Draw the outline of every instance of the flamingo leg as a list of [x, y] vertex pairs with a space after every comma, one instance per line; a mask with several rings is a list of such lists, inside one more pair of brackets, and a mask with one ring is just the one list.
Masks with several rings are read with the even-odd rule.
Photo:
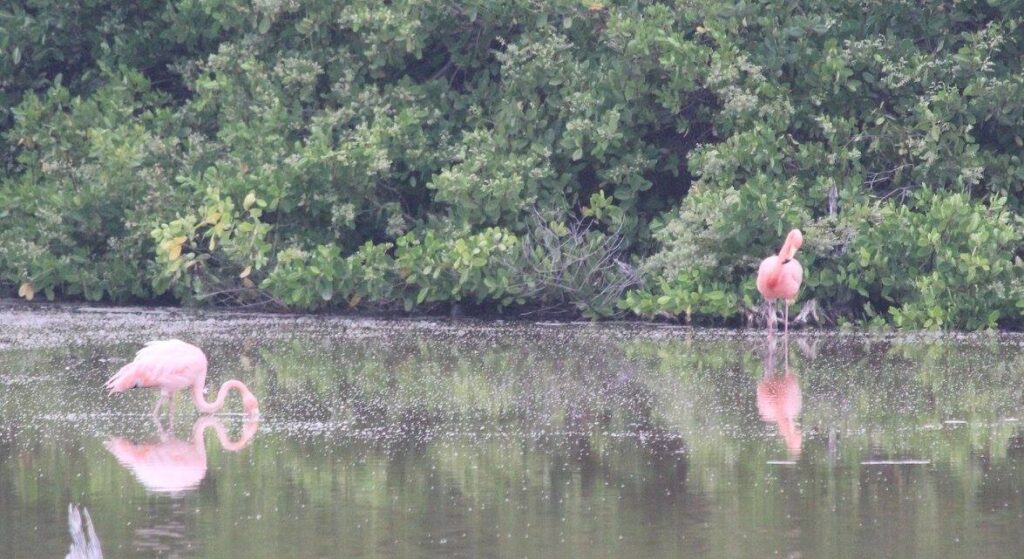
[[770, 299], [767, 302], [767, 315], [766, 317], [767, 327], [770, 332], [774, 331], [775, 327], [775, 319], [774, 300]]
[[176, 393], [170, 397], [169, 412], [168, 417], [169, 425], [173, 425], [173, 421], [175, 412], [177, 397]]
[[167, 395], [164, 393], [162, 391], [152, 412], [153, 418], [159, 418], [159, 413], [163, 405], [167, 399]]
[[162, 442], [167, 440], [170, 438], [170, 434], [164, 426], [157, 415], [153, 415], [151, 418], [157, 434]]
[[784, 336], [788, 339], [788, 311], [790, 303], [787, 299], [785, 302], [784, 323]]
[[788, 371], [790, 370], [788, 362], [789, 351], [788, 348], [788, 335], [784, 335], [783, 343], [784, 353], [784, 371]]

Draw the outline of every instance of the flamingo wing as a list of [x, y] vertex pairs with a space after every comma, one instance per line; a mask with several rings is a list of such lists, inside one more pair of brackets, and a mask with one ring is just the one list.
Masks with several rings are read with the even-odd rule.
[[777, 256], [771, 256], [761, 261], [758, 269], [756, 281], [756, 286], [759, 292], [767, 299], [773, 299], [777, 298], [774, 292], [779, 272], [780, 262]]
[[796, 297], [802, 284], [803, 270], [801, 265], [797, 260], [793, 259], [783, 265], [782, 277], [783, 289], [785, 296], [784, 298], [792, 302]]
[[129, 469], [148, 490], [159, 492], [179, 492], [196, 488], [205, 476], [207, 469], [205, 449], [196, 444], [176, 439], [172, 439], [152, 444], [134, 444], [124, 439], [112, 438], [104, 444], [122, 465]]
[[134, 360], [124, 366], [108, 380], [105, 386], [111, 393], [122, 392], [131, 388], [157, 387], [169, 390], [177, 390], [193, 384], [199, 376], [205, 379], [206, 365], [205, 357], [199, 348], [178, 340], [159, 340], [147, 343], [136, 355]]

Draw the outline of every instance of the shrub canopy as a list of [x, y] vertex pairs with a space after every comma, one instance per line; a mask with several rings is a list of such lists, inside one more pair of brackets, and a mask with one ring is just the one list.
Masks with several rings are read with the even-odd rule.
[[165, 300], [243, 305], [272, 303], [295, 308], [431, 308], [463, 302], [494, 310], [565, 312], [601, 317], [622, 312], [710, 321], [739, 321], [759, 304], [753, 272], [793, 226], [804, 229], [805, 286], [798, 305], [823, 321], [869, 321], [913, 328], [1021, 327], [1024, 313], [1024, 17], [1022, 0], [940, 2], [682, 0], [677, 2], [488, 0], [447, 1], [217, 0], [78, 1], [13, 0], [0, 13], [0, 293], [119, 302]]

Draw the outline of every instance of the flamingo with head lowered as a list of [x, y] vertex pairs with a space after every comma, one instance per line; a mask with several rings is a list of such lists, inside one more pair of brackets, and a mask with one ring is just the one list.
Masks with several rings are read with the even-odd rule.
[[194, 423], [190, 441], [184, 441], [176, 438], [172, 432], [164, 430], [157, 422], [158, 441], [137, 444], [121, 438], [111, 438], [103, 444], [122, 465], [129, 469], [146, 489], [152, 492], [181, 495], [198, 487], [207, 474], [207, 456], [204, 436], [207, 429], [212, 427], [222, 447], [230, 452], [237, 452], [247, 447], [258, 431], [258, 418], [251, 417], [244, 420], [241, 435], [237, 441], [231, 441], [221, 420], [212, 416], [203, 416]]
[[776, 317], [774, 302], [778, 299], [784, 300], [785, 306], [785, 319], [784, 330], [788, 335], [788, 307], [795, 300], [801, 286], [803, 271], [801, 265], [795, 258], [796, 251], [802, 246], [803, 238], [800, 229], [793, 229], [788, 234], [783, 245], [778, 254], [764, 259], [759, 266], [756, 282], [757, 289], [769, 303], [768, 327], [774, 330]]
[[159, 415], [160, 409], [178, 390], [191, 387], [194, 402], [199, 413], [212, 414], [222, 409], [229, 391], [234, 388], [241, 393], [243, 407], [247, 415], [258, 415], [258, 401], [244, 383], [231, 379], [222, 384], [214, 401], [209, 403], [203, 398], [203, 393], [207, 371], [207, 359], [202, 350], [194, 345], [176, 339], [149, 341], [144, 348], [138, 351], [134, 360], [123, 367], [109, 379], [105, 385], [110, 394], [121, 392], [134, 388], [159, 388], [160, 396], [153, 411], [154, 416]]

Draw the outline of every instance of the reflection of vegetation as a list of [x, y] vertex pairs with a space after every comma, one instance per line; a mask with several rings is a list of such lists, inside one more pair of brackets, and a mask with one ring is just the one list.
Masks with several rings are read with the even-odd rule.
[[[442, 555], [453, 546], [511, 556], [594, 551], [597, 556], [624, 555], [641, 548], [654, 555], [715, 548], [722, 557], [761, 554], [766, 550], [815, 549], [820, 556], [850, 556], [848, 550], [875, 540], [892, 543], [882, 555], [951, 555], [959, 548], [938, 537], [900, 543], [876, 522], [932, 533], [939, 527], [985, 549], [987, 533], [979, 520], [1010, 523], [1023, 506], [1022, 427], [1003, 419], [1021, 412], [1024, 352], [1015, 345], [980, 339], [911, 342], [904, 338], [799, 337], [790, 345], [789, 365], [798, 375], [803, 397], [803, 451], [794, 466], [767, 464], [787, 457], [785, 446], [757, 414], [755, 390], [763, 371], [763, 339], [719, 333], [663, 336], [589, 326], [544, 327], [354, 326], [339, 332], [313, 323], [269, 339], [244, 333], [230, 342], [195, 340], [209, 349], [212, 382], [238, 375], [262, 397], [265, 426], [248, 449], [237, 454], [210, 452], [209, 472], [198, 490], [174, 501], [148, 494], [100, 445], [107, 436], [148, 430], [149, 397], [102, 398], [101, 381], [134, 348], [102, 346], [0, 352], [0, 379], [18, 374], [46, 376], [50, 383], [0, 385], [0, 541], [53, 541], [53, 556], [67, 548], [63, 524], [34, 533], [37, 518], [63, 518], [69, 500], [87, 504], [104, 542], [125, 542], [121, 552], [130, 555], [145, 531], [172, 516], [198, 555], [271, 554], [301, 548], [305, 554]], [[928, 459], [926, 466], [864, 466], [862, 460], [898, 458]], [[179, 430], [193, 419], [187, 407], [178, 419]], [[853, 530], [866, 518], [872, 527]]]

